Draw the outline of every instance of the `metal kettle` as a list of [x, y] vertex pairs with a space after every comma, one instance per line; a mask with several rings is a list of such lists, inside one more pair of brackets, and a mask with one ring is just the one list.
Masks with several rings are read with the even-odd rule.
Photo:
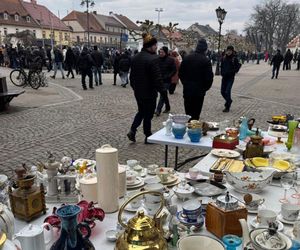
[[[121, 206], [118, 216], [118, 220], [119, 222], [125, 230], [123, 234], [120, 235], [116, 243], [115, 250], [167, 250], [167, 243], [163, 236], [159, 221], [158, 216], [162, 210], [164, 205], [164, 199], [163, 195], [159, 192], [151, 191], [146, 191], [140, 193], [136, 195], [131, 198]], [[149, 216], [145, 215], [143, 211], [139, 211], [137, 215], [131, 219], [129, 221], [127, 225], [122, 221], [122, 214], [126, 206], [133, 200], [139, 196], [145, 195], [146, 194], [150, 194], [160, 196], [160, 206], [153, 219]]]

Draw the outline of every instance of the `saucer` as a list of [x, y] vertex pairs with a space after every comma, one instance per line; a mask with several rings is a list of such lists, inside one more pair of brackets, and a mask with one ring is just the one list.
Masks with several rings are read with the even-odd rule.
[[197, 181], [198, 180], [204, 179], [208, 179], [208, 177], [206, 177], [200, 174], [198, 174], [196, 178], [192, 178], [189, 173], [186, 173], [185, 176], [186, 179], [191, 180]]
[[[260, 226], [258, 222], [257, 223], [257, 219], [256, 217], [254, 218], [251, 220], [250, 219], [250, 224], [252, 227], [257, 229], [258, 228], [268, 228], [268, 226]], [[278, 230], [279, 232], [283, 231], [284, 227], [281, 221], [277, 220], [276, 221], [278, 224]]]
[[169, 175], [167, 181], [163, 182], [161, 180], [161, 184], [166, 185], [170, 184], [177, 181], [178, 177], [174, 175], [170, 175], [170, 177]]
[[177, 217], [180, 222], [186, 225], [190, 225], [191, 226], [193, 225], [197, 227], [202, 227], [204, 224], [204, 216], [202, 214], [198, 217], [197, 222], [189, 222], [188, 223], [187, 218], [183, 213], [183, 211], [179, 211], [178, 213], [177, 211]]
[[285, 224], [291, 225], [295, 225], [294, 224], [296, 221], [297, 220], [293, 221], [289, 221], [284, 219], [281, 213], [279, 213], [277, 217], [278, 220]]
[[131, 183], [127, 183], [126, 181], [126, 185], [128, 186], [134, 186], [139, 185], [142, 181], [143, 180], [139, 177], [136, 177], [135, 182]]

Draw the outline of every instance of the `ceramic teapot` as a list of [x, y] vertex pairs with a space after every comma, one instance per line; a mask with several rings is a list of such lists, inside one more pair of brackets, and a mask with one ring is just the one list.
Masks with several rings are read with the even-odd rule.
[[50, 239], [47, 241], [45, 241], [44, 236], [44, 232], [43, 232], [45, 227], [49, 227], [51, 232], [51, 237], [52, 239], [53, 235], [52, 227], [49, 223], [45, 223], [41, 226], [30, 224], [23, 228], [19, 233], [15, 234], [14, 239], [18, 240], [20, 242], [21, 246], [22, 249], [39, 250], [46, 250], [46, 245], [50, 243], [51, 239]]
[[[159, 223], [158, 216], [162, 210], [164, 205], [164, 199], [163, 195], [159, 192], [153, 191], [146, 191], [137, 194], [130, 199], [121, 206], [118, 216], [118, 220], [121, 226], [125, 228], [125, 232], [119, 236], [116, 245], [116, 250], [126, 250], [133, 249], [140, 250], [144, 249], [159, 250], [167, 250], [167, 242], [163, 237], [163, 233]], [[160, 197], [160, 206], [153, 219], [145, 215], [143, 211], [138, 211], [138, 215], [131, 219], [130, 219], [127, 225], [122, 221], [122, 214], [125, 208], [130, 202], [136, 198], [146, 194], [152, 194]]]
[[261, 228], [253, 229], [253, 230], [249, 232], [249, 229], [247, 223], [245, 219], [240, 219], [239, 221], [241, 225], [243, 232], [243, 249], [267, 250], [287, 250], [291, 248], [292, 246], [292, 241], [286, 236], [283, 233], [277, 232], [277, 227], [275, 223], [270, 223], [269, 228]]

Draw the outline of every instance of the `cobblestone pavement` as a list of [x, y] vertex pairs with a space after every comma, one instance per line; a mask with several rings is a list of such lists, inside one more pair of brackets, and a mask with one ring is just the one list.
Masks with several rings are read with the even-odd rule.
[[[66, 154], [75, 158], [85, 158], [94, 159], [95, 150], [102, 145], [107, 143], [119, 149], [119, 160], [122, 164], [128, 159], [139, 159], [142, 165], [154, 163], [163, 164], [164, 160], [164, 147], [159, 145], [143, 145], [144, 138], [141, 128], [137, 135], [137, 143], [133, 144], [127, 140], [126, 135], [137, 109], [133, 93], [130, 87], [124, 88], [112, 85], [112, 75], [108, 74], [103, 75], [104, 85], [97, 87], [93, 90], [82, 91], [79, 76], [74, 79], [61, 80], [59, 72], [57, 78], [53, 80], [47, 90], [43, 89], [36, 91], [26, 89], [26, 93], [12, 101], [10, 111], [0, 113], [0, 171], [11, 175], [11, 169], [23, 163], [34, 164], [39, 160], [44, 160], [46, 151], [51, 149], [59, 159]], [[220, 77], [215, 77], [214, 84], [211, 90], [207, 93], [202, 113], [200, 118], [207, 121], [221, 121], [225, 119], [231, 120], [236, 119], [243, 115], [256, 118], [258, 127], [266, 129], [267, 125], [266, 121], [274, 114], [292, 113], [300, 118], [300, 91], [299, 87], [300, 71], [281, 72], [278, 80], [270, 80], [270, 65], [245, 64], [236, 78], [233, 90], [233, 105], [230, 113], [222, 113], [223, 105], [223, 100], [220, 94]], [[183, 113], [182, 87], [178, 86], [175, 95], [170, 96], [171, 107], [173, 113]], [[180, 160], [200, 154], [200, 150], [188, 149], [179, 149]], [[163, 121], [167, 119], [167, 114], [153, 118], [153, 132], [161, 128]], [[174, 166], [174, 153], [175, 149], [171, 148], [169, 165]], [[9, 70], [1, 68], [1, 74], [9, 75]], [[14, 88], [10, 83], [8, 88]], [[196, 161], [186, 166], [192, 166]]]

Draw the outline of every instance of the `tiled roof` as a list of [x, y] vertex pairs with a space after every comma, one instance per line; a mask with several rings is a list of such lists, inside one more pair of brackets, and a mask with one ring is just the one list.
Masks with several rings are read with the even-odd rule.
[[292, 48], [299, 47], [300, 45], [300, 34], [294, 38], [289, 42], [287, 46], [288, 48]]
[[201, 25], [197, 23], [193, 24], [202, 32], [207, 35], [214, 35], [218, 34], [215, 30], [208, 25]]
[[108, 16], [94, 13], [93, 14], [101, 24], [102, 21], [106, 25], [117, 27], [124, 28], [124, 26], [114, 18], [112, 16]]
[[116, 16], [126, 27], [127, 28], [133, 30], [138, 30], [140, 29], [139, 26], [138, 26], [127, 17], [123, 15], [115, 14], [113, 15]]
[[[62, 21], [72, 21], [76, 20], [82, 27], [86, 32], [88, 30], [87, 21], [87, 16], [85, 12], [72, 11], [72, 12], [62, 19]], [[98, 22], [95, 17], [92, 13], [90, 13], [89, 18], [89, 27], [90, 32], [103, 33], [105, 33], [105, 31]]]
[[[40, 26], [31, 18], [30, 22], [27, 22], [26, 19], [27, 16], [31, 16], [25, 8], [22, 3], [21, 0], [0, 0], [0, 14], [1, 12], [0, 20], [0, 24], [5, 25], [9, 25], [22, 26], [38, 28]], [[8, 20], [4, 20], [3, 15], [5, 12], [9, 15]], [[16, 21], [14, 17], [15, 14], [17, 14], [21, 17], [19, 17], [19, 21]]]
[[40, 24], [42, 28], [47, 28], [52, 29], [65, 31], [69, 31], [69, 28], [55, 15], [48, 9], [44, 6], [36, 3], [23, 1], [23, 4], [26, 9], [35, 20]]

